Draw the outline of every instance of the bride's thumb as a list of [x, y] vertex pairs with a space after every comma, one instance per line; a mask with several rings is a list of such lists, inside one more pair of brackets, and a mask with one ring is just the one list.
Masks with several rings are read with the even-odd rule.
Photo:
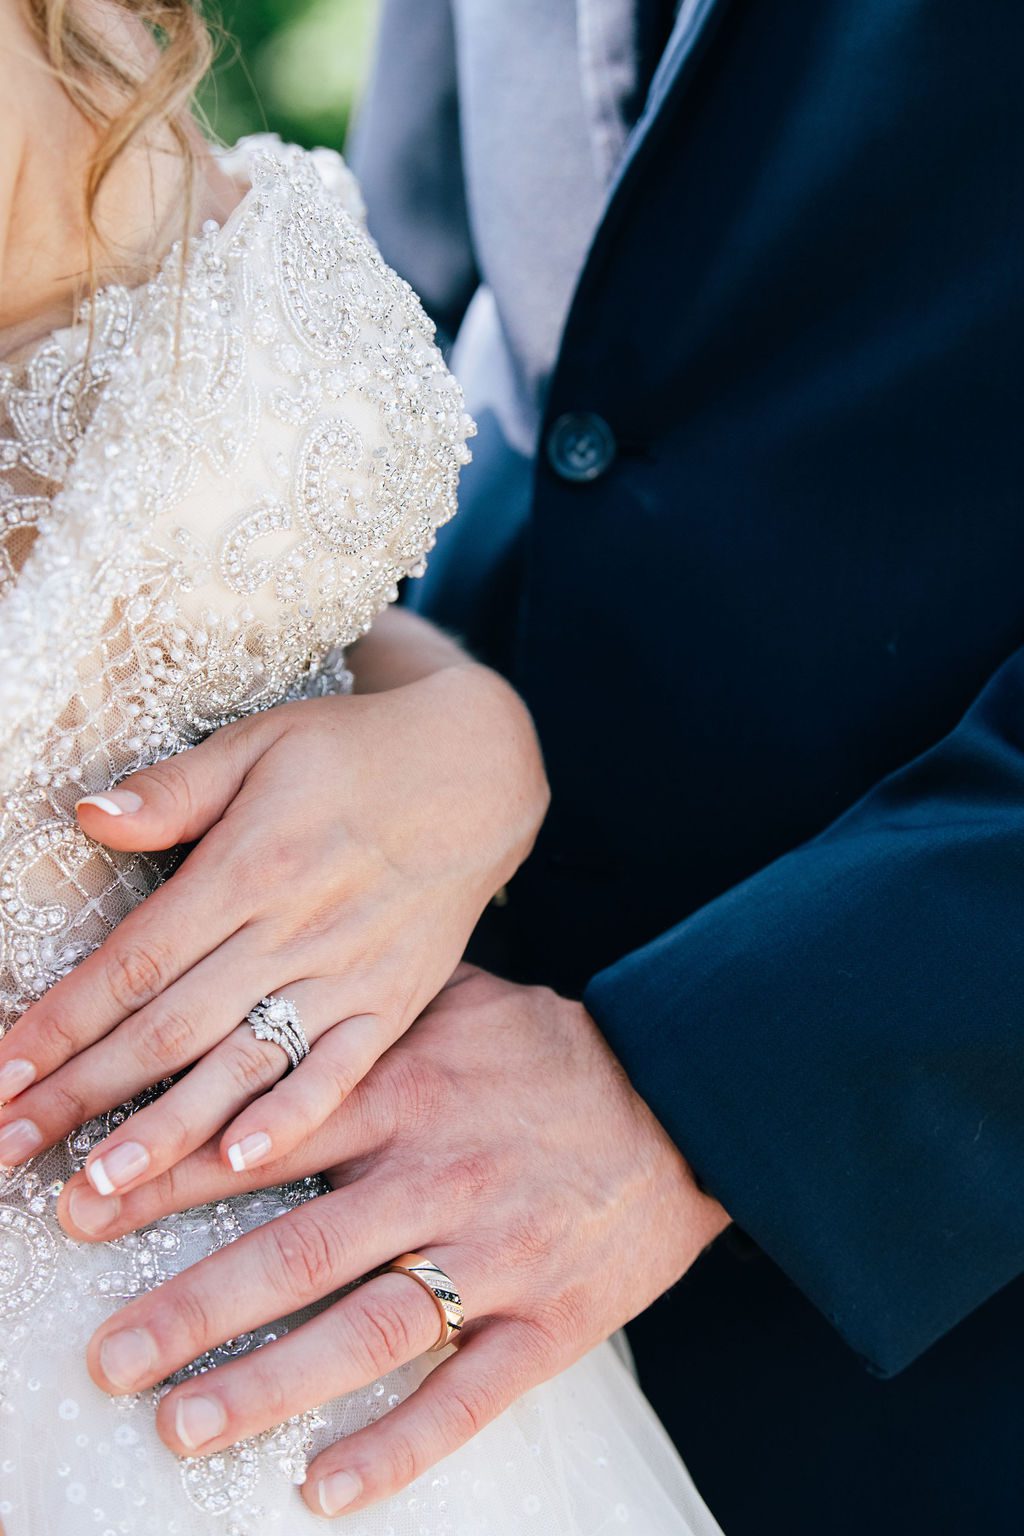
[[92, 839], [117, 850], [154, 851], [197, 840], [215, 824], [237, 795], [251, 766], [262, 755], [267, 743], [258, 727], [259, 717], [220, 728], [203, 743], [123, 779], [114, 789], [86, 796], [77, 803], [76, 809], [82, 830]]

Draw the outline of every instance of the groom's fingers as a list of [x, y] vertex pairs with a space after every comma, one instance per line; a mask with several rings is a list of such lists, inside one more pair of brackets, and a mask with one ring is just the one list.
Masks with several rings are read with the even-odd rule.
[[539, 1366], [537, 1343], [522, 1324], [497, 1320], [482, 1327], [458, 1352], [440, 1365], [411, 1396], [377, 1422], [330, 1447], [311, 1463], [301, 1493], [308, 1507], [318, 1515], [330, 1517], [352, 1513], [389, 1498], [465, 1444], [533, 1384], [554, 1371], [554, 1365]]
[[322, 1196], [246, 1235], [118, 1311], [91, 1337], [87, 1365], [97, 1385], [116, 1396], [149, 1388], [219, 1344], [320, 1301], [410, 1247], [422, 1220], [422, 1197], [410, 1181], [368, 1175], [348, 1188]]
[[[438, 1339], [439, 1317], [435, 1304], [422, 1287], [402, 1275], [383, 1274], [363, 1284], [322, 1313], [274, 1343], [180, 1386], [161, 1400], [157, 1421], [159, 1433], [170, 1448], [181, 1455], [210, 1454], [274, 1427], [330, 1399], [359, 1391], [430, 1350]], [[444, 1251], [438, 1251], [438, 1263], [446, 1263]]]

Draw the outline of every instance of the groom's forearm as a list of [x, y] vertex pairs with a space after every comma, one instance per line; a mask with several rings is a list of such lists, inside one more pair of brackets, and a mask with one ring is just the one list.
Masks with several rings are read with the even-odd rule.
[[1024, 655], [1018, 655], [993, 681], [955, 732], [909, 767], [889, 778], [827, 832], [777, 862], [593, 980], [584, 1000], [637, 1086], [675, 1139], [700, 1180], [879, 1373], [896, 1372], [1020, 1272], [1024, 1250], [1024, 1042], [1020, 1024], [1024, 977], [1021, 913], [1024, 909]]
[[369, 632], [350, 649], [347, 659], [353, 674], [355, 692], [363, 694], [383, 692], [415, 682], [450, 667], [465, 667], [473, 664], [473, 659], [457, 642], [431, 623], [407, 609], [392, 606], [380, 615]]

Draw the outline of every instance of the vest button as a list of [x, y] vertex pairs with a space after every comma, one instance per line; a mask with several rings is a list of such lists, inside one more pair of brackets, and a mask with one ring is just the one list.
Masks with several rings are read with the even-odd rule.
[[555, 473], [564, 479], [573, 482], [589, 482], [597, 479], [607, 471], [616, 457], [617, 445], [613, 430], [601, 416], [588, 412], [574, 412], [560, 416], [551, 427], [547, 441], [548, 458]]

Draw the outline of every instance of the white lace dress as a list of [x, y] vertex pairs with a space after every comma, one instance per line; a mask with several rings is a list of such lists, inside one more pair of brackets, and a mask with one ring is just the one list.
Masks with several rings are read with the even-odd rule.
[[[251, 188], [223, 229], [213, 225], [140, 289], [107, 288], [77, 325], [48, 337], [19, 362], [0, 367], [0, 1029], [85, 955], [167, 874], [174, 857], [110, 853], [85, 840], [72, 816], [75, 801], [160, 758], [187, 748], [224, 722], [282, 701], [346, 689], [344, 651], [424, 560], [436, 526], [452, 515], [471, 424], [414, 293], [384, 265], [363, 227], [358, 193], [341, 160], [261, 139], [240, 144], [225, 168]], [[91, 1384], [83, 1364], [88, 1335], [114, 1307], [320, 1190], [316, 1180], [193, 1210], [111, 1243], [80, 1247], [64, 1237], [53, 1214], [61, 1183], [131, 1105], [121, 1106], [20, 1170], [0, 1171], [0, 1524], [8, 1536], [290, 1536], [322, 1530], [294, 1492], [311, 1452], [382, 1414], [416, 1386], [427, 1366], [420, 1363], [220, 1455], [178, 1462], [156, 1438], [153, 1393], [110, 1401]], [[717, 1530], [614, 1345], [607, 1345], [509, 1411], [472, 1444], [387, 1505], [342, 1523], [352, 1536], [583, 1536], [631, 1530], [638, 1536], [709, 1536]], [[288, 1321], [226, 1343], [188, 1373], [267, 1343]]]

